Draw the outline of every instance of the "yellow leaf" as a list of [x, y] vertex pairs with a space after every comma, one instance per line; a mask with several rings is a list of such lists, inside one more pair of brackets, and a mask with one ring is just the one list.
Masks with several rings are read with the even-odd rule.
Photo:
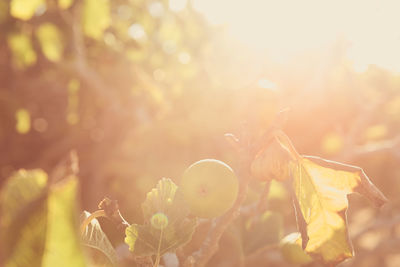
[[31, 125], [30, 114], [26, 109], [18, 109], [15, 114], [16, 120], [16, 128], [17, 132], [21, 134], [25, 134], [29, 132], [30, 130]]
[[68, 176], [61, 182], [51, 187], [48, 198], [48, 205], [47, 226], [45, 252], [43, 256], [42, 265], [44, 267], [51, 267], [55, 266], [62, 267], [83, 267], [87, 266], [78, 232], [78, 222], [77, 211], [78, 205], [77, 201], [79, 184], [78, 183], [78, 178], [74, 176]]
[[41, 46], [43, 53], [46, 57], [48, 59], [55, 62], [60, 60], [64, 49], [61, 32], [59, 30], [54, 24], [50, 23], [44, 23], [38, 28], [36, 34]]
[[45, 0], [12, 0], [10, 6], [10, 12], [13, 17], [18, 18], [24, 20], [29, 20], [35, 13], [37, 9], [40, 5], [45, 4]]
[[6, 182], [0, 192], [0, 233], [1, 231], [0, 245], [5, 262], [3, 266], [7, 267], [30, 266], [41, 266], [42, 259], [40, 255], [44, 250], [45, 240], [47, 225], [46, 221], [47, 211], [46, 195], [47, 175], [42, 169], [27, 170], [21, 169], [11, 176]]
[[[339, 172], [335, 174], [336, 171], [323, 168], [305, 159], [303, 159], [294, 175], [294, 186], [296, 194], [302, 213], [307, 225], [307, 233], [309, 240], [305, 250], [310, 253], [319, 256], [323, 262], [339, 262], [347, 258], [352, 257], [353, 253], [351, 244], [348, 240], [348, 235], [346, 225], [346, 219], [345, 214], [348, 205], [347, 200], [347, 196], [357, 183], [355, 179], [356, 175], [348, 175], [344, 172]], [[337, 177], [337, 181], [333, 180]]]
[[[368, 198], [377, 206], [383, 205], [387, 200], [384, 196], [371, 182], [361, 168], [321, 159], [317, 157], [303, 156], [299, 155], [288, 138], [283, 132], [279, 131], [272, 137], [280, 144], [280, 153], [289, 152], [291, 155], [290, 159], [284, 158], [280, 165], [287, 166], [291, 178], [293, 183], [293, 193], [296, 206], [296, 210], [300, 209], [301, 213], [298, 218], [300, 232], [304, 233], [303, 240], [303, 247], [305, 247], [305, 251], [317, 259], [327, 264], [334, 265], [344, 260], [353, 256], [353, 248], [348, 236], [346, 213], [348, 206], [347, 195], [356, 192], [361, 194]], [[275, 151], [279, 150], [275, 146]]]
[[23, 69], [25, 67], [33, 65], [36, 61], [37, 57], [32, 45], [30, 37], [24, 34], [20, 33], [15, 33], [8, 36], [7, 41], [13, 56], [13, 62], [17, 68]]
[[110, 13], [110, 7], [109, 0], [84, 0], [83, 17], [83, 30], [86, 35], [95, 39], [101, 39], [103, 35], [104, 30], [109, 26], [111, 22]]

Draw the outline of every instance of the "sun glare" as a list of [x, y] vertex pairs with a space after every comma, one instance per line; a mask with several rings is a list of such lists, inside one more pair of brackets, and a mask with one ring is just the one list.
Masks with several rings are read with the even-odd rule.
[[400, 28], [395, 26], [400, 24], [400, 17], [397, 13], [400, 9], [400, 2], [395, 0], [370, 1], [352, 0], [325, 1], [315, 0], [294, 1], [286, 0], [277, 1], [263, 0], [232, 1], [226, 0], [193, 0], [193, 6], [204, 15], [213, 24], [226, 26], [232, 36], [258, 53], [262, 53], [274, 60], [280, 62], [285, 62], [302, 53], [322, 48], [334, 44], [338, 41], [345, 41], [348, 46], [347, 51], [348, 57], [357, 71], [365, 70], [369, 64], [375, 64], [396, 72], [400, 72]]

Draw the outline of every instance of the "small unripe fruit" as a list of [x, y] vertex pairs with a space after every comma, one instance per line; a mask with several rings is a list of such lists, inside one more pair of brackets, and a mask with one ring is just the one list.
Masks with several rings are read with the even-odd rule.
[[279, 142], [274, 137], [273, 140], [269, 143], [267, 147], [260, 151], [256, 156], [251, 165], [251, 172], [253, 176], [262, 181], [274, 179], [281, 181], [286, 180], [289, 176], [289, 163], [291, 159], [289, 152], [283, 148]]
[[168, 218], [164, 213], [160, 212], [158, 212], [152, 216], [150, 221], [152, 226], [157, 229], [160, 230], [165, 229], [168, 225]]
[[184, 173], [180, 185], [180, 189], [191, 211], [195, 216], [205, 218], [211, 218], [219, 216], [226, 212], [233, 204], [237, 196], [239, 188], [239, 183], [237, 178], [232, 169], [226, 164], [221, 161], [212, 159], [204, 159], [192, 164]]
[[297, 232], [288, 235], [281, 240], [280, 245], [281, 252], [284, 259], [288, 262], [292, 264], [307, 264], [311, 262], [312, 262], [312, 257], [307, 254], [303, 250], [301, 246], [301, 234]]

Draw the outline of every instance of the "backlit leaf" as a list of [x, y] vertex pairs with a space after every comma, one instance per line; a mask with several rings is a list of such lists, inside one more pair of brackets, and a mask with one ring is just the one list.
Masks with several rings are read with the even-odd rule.
[[[112, 245], [107, 237], [103, 231], [97, 219], [93, 219], [88, 225], [85, 230], [82, 236], [83, 244], [88, 247], [93, 248], [103, 253], [114, 266], [117, 262], [117, 256], [115, 251]], [[84, 219], [90, 216], [90, 213], [85, 210], [81, 216]]]
[[371, 182], [361, 168], [326, 160], [316, 157], [312, 157], [300, 156], [294, 148], [289, 139], [282, 131], [275, 132], [273, 143], [279, 143], [281, 149], [273, 148], [277, 153], [290, 155], [290, 157], [281, 157], [281, 161], [276, 164], [287, 167], [292, 180], [295, 198], [296, 209], [300, 209], [298, 216], [299, 229], [302, 233], [303, 243], [306, 252], [325, 263], [332, 264], [336, 264], [354, 255], [351, 242], [348, 235], [346, 213], [348, 206], [347, 195], [356, 192], [365, 196], [371, 200], [375, 205], [380, 206], [384, 204], [387, 200], [383, 195]]
[[160, 242], [161, 230], [157, 229], [150, 224], [143, 225], [133, 224], [126, 229], [126, 234], [125, 243], [129, 244], [129, 249], [137, 256], [156, 255], [158, 252], [158, 247], [160, 244], [160, 256], [167, 252], [175, 251], [179, 247], [190, 241], [196, 225], [196, 221], [193, 219], [183, 219], [181, 222], [171, 225], [164, 229], [161, 241]]
[[[159, 182], [156, 187], [149, 192], [145, 201], [142, 205], [143, 215], [144, 213], [145, 225], [140, 225], [134, 224], [127, 228], [125, 242], [129, 245], [129, 249], [135, 254], [140, 256], [147, 255], [157, 255], [159, 250], [161, 256], [166, 252], [173, 251], [190, 240], [196, 226], [196, 220], [185, 218], [190, 213], [184, 202], [181, 195], [179, 194], [177, 186], [169, 179], [162, 178]], [[160, 222], [162, 222], [163, 227], [160, 227]], [[154, 216], [158, 216], [156, 219]]]
[[5, 267], [22, 267], [26, 266], [41, 267], [60, 266], [58, 267], [82, 266], [86, 265], [78, 234], [76, 206], [77, 192], [77, 177], [70, 177], [50, 187], [47, 186], [47, 174], [41, 170], [20, 170], [10, 178], [1, 192], [0, 198], [1, 208], [0, 226], [1, 234], [5, 233], [0, 240], [0, 244], [5, 257]]
[[161, 212], [165, 214], [170, 219], [178, 220], [183, 218], [188, 215], [189, 211], [181, 198], [181, 196], [178, 192], [178, 188], [172, 180], [163, 178], [158, 182], [157, 186], [147, 193], [146, 199], [142, 204], [142, 209], [145, 221], [150, 221], [151, 217], [156, 213]]
[[339, 263], [345, 259], [353, 256], [353, 251], [351, 242], [348, 237], [346, 213], [348, 206], [347, 195], [354, 192], [362, 194], [373, 201], [377, 206], [384, 205], [385, 199], [378, 189], [372, 185], [361, 169], [355, 169], [351, 171], [336, 170], [323, 167], [304, 157], [299, 163], [293, 174], [295, 192], [300, 205], [302, 214], [307, 224], [307, 233], [309, 240], [306, 247], [306, 251], [317, 256], [324, 262], [331, 263]]
[[274, 138], [269, 142], [267, 146], [260, 151], [256, 156], [251, 165], [251, 170], [253, 175], [260, 180], [264, 181], [274, 179], [280, 181], [288, 179], [289, 173], [288, 164], [291, 158], [290, 153], [282, 148], [278, 140]]
[[86, 266], [86, 262], [84, 256], [78, 231], [77, 204], [76, 200], [78, 196], [77, 188], [78, 186], [78, 181], [76, 177], [72, 176], [60, 182], [52, 187], [48, 199], [48, 208], [49, 212], [48, 217], [48, 228], [47, 232], [45, 253], [43, 256], [43, 267], [68, 267], [72, 266], [77, 267]]

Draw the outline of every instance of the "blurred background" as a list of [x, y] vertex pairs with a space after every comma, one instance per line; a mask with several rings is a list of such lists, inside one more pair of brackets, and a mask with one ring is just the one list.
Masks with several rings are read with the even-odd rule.
[[[349, 223], [358, 256], [340, 266], [400, 266], [400, 219], [396, 216], [400, 210], [400, 29], [399, 2], [395, 0], [305, 1], [149, 0], [2, 0], [0, 8], [0, 188], [11, 173], [20, 168], [41, 168], [49, 172], [74, 149], [79, 156], [82, 209], [95, 210], [98, 202], [105, 196], [118, 200], [124, 215], [129, 222], [142, 222], [140, 205], [148, 191], [164, 176], [178, 182], [185, 168], [195, 161], [205, 158], [216, 158], [234, 166], [236, 156], [225, 141], [224, 133], [256, 135], [268, 127], [278, 111], [290, 107], [289, 119], [284, 129], [300, 153], [318, 156], [360, 166], [392, 202], [382, 210], [376, 210], [364, 198], [350, 196]], [[291, 204], [283, 188], [276, 185], [271, 197], [277, 199], [269, 209], [279, 213], [283, 220], [285, 234], [297, 230]], [[122, 237], [105, 221], [101, 221], [115, 247], [122, 243]], [[284, 266], [272, 253], [262, 260], [270, 266]], [[223, 258], [224, 250], [216, 257], [214, 266], [233, 266]], [[227, 245], [225, 253], [235, 249]]]

